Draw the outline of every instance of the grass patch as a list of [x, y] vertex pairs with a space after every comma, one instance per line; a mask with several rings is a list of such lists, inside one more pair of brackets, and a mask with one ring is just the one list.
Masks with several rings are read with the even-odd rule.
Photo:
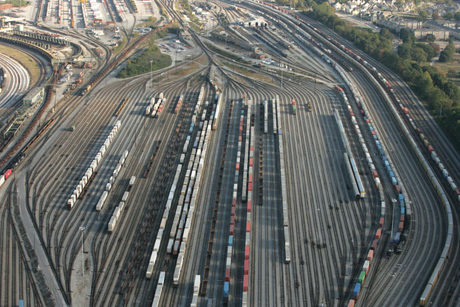
[[460, 86], [460, 54], [454, 54], [453, 56], [453, 60], [450, 62], [444, 63], [440, 62], [436, 62], [432, 65], [434, 66], [445, 73], [448, 79], [449, 79], [453, 82], [458, 86]]
[[143, 22], [138, 24], [138, 27], [148, 27], [152, 26], [157, 22], [157, 18], [156, 18], [152, 16], [150, 16], [147, 20]]
[[30, 5], [30, 3], [29, 1], [19, 0], [7, 0], [4, 2], [1, 3], [4, 4], [13, 4], [14, 7], [24, 7]]
[[18, 50], [6, 46], [0, 45], [0, 52], [5, 54], [13, 58], [19, 62], [26, 67], [26, 68], [29, 72], [31, 76], [31, 84], [32, 84], [37, 81], [40, 75], [40, 71], [38, 65], [32, 58], [21, 52], [18, 52]]
[[[138, 56], [132, 60], [128, 60], [126, 66], [119, 72], [118, 77], [125, 78], [134, 76], [150, 72], [151, 66], [153, 71], [161, 69], [169, 66], [172, 64], [172, 60], [170, 56], [165, 54], [161, 53], [159, 48], [153, 43], [151, 42], [147, 48]], [[152, 63], [149, 62], [152, 61]]]
[[195, 63], [190, 63], [189, 65], [176, 69], [171, 73], [171, 75], [179, 78], [189, 75], [197, 71], [200, 67], [201, 66]]
[[126, 45], [127, 43], [127, 37], [126, 39], [125, 35], [121, 34], [122, 35], [122, 39], [120, 44], [117, 46], [113, 48], [113, 53], [115, 54], [122, 50]]
[[276, 85], [272, 77], [265, 74], [259, 73], [253, 70], [248, 69], [244, 67], [237, 66], [230, 62], [224, 61], [221, 63], [223, 64], [227, 67], [234, 72], [252, 79], [256, 79], [269, 84]]
[[246, 64], [250, 64], [251, 63], [247, 61], [242, 59], [238, 56], [230, 52], [228, 52], [217, 47], [212, 44], [205, 42], [205, 45], [211, 50], [221, 55], [236, 61], [242, 63]]

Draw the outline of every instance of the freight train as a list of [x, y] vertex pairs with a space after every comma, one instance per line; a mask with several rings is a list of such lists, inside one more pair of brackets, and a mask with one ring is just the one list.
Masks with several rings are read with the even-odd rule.
[[3, 68], [1, 66], [0, 68], [0, 93], [1, 93], [3, 89], [3, 85], [6, 75]]

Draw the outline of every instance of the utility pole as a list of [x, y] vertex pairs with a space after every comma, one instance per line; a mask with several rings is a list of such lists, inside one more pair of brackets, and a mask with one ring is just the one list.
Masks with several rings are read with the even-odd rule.
[[152, 80], [152, 66], [153, 60], [150, 60], [150, 69], [151, 67], [150, 72], [150, 87], [153, 87]]

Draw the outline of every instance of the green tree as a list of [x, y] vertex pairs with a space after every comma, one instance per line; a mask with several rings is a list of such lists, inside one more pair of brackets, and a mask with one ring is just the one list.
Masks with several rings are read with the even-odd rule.
[[404, 28], [400, 30], [399, 35], [403, 42], [406, 43], [411, 43], [415, 42], [415, 36], [410, 29], [406, 28]]
[[390, 29], [384, 28], [383, 27], [380, 31], [380, 36], [390, 40], [394, 39], [393, 38], [393, 36], [389, 30]]
[[424, 20], [428, 19], [429, 16], [428, 15], [426, 11], [422, 10], [419, 13], [419, 20], [423, 21]]
[[399, 46], [398, 47], [398, 54], [401, 58], [409, 60], [411, 59], [412, 48], [411, 44], [407, 43], [404, 43]]
[[436, 41], [436, 37], [432, 34], [427, 34], [426, 37], [426, 41], [430, 42], [434, 42]]
[[426, 53], [427, 57], [426, 61], [430, 61], [432, 57], [434, 57], [436, 54], [432, 46], [428, 44], [424, 43], [418, 43], [414, 45], [419, 48], [420, 48]]
[[433, 12], [431, 17], [432, 17], [433, 20], [438, 20], [440, 17], [438, 12]]
[[413, 60], [419, 63], [426, 62], [427, 60], [427, 55], [425, 51], [422, 48], [416, 47], [412, 49], [412, 51], [411, 56]]
[[454, 14], [451, 12], [447, 12], [446, 14], [445, 12], [444, 19], [446, 20], [450, 20], [454, 19]]
[[442, 50], [439, 57], [439, 61], [442, 62], [448, 62], [452, 61], [454, 53], [455, 53], [455, 47], [452, 42], [451, 40], [449, 43], [443, 51]]
[[454, 19], [458, 21], [460, 21], [460, 11], [457, 11], [454, 15]]

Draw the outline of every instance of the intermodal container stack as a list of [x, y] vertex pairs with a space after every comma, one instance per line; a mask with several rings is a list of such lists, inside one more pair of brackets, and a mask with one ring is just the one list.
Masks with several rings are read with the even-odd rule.
[[[113, 186], [116, 179], [128, 155], [128, 150], [125, 150], [123, 154], [121, 156], [119, 161], [113, 171], [112, 176], [111, 176], [106, 184], [106, 190], [103, 195], [103, 197], [105, 193], [107, 195], [110, 191]], [[101, 211], [105, 203], [105, 199], [106, 197], [105, 196], [103, 200], [102, 196], [100, 200], [97, 204], [96, 207], [96, 211]], [[116, 220], [115, 219], [114, 224], [115, 225], [116, 224]]]
[[156, 307], [160, 306], [160, 302], [163, 286], [164, 286], [165, 276], [166, 273], [163, 270], [160, 274], [159, 278], [155, 292], [154, 299], [152, 305], [152, 307]]
[[[289, 265], [291, 258], [291, 254], [290, 241], [289, 228], [290, 222], [289, 224], [288, 208], [287, 199], [287, 195], [286, 176], [285, 171], [284, 150], [281, 125], [279, 121], [279, 127], [278, 131], [279, 143], [280, 166], [281, 180], [281, 192], [283, 208], [283, 229], [284, 239], [285, 263]], [[280, 103], [279, 97], [277, 94], [276, 99], [276, 105], [275, 109], [277, 110], [277, 116], [280, 120], [280, 108], [278, 104]]]
[[246, 151], [250, 161], [247, 168], [245, 168], [244, 172], [247, 172], [248, 182], [247, 181], [248, 187], [246, 208], [247, 214], [246, 222], [245, 243], [244, 259], [243, 276], [243, 307], [249, 306], [250, 302], [249, 287], [250, 260], [251, 231], [251, 217], [252, 211], [253, 193], [253, 189], [252, 189], [254, 173], [253, 168], [254, 151], [255, 139], [255, 128], [251, 124], [250, 118], [251, 118], [253, 113], [251, 103], [253, 102], [249, 99], [249, 109], [252, 112], [248, 112], [247, 121], [247, 134], [246, 144], [248, 144]]
[[272, 99], [272, 107], [273, 113], [272, 111], [273, 117], [273, 133], [276, 134], [278, 133], [278, 122], [279, 120], [277, 118], [278, 113], [277, 110], [277, 101], [274, 97], [274, 99]]
[[112, 129], [110, 133], [99, 150], [94, 159], [91, 163], [90, 166], [85, 173], [71, 196], [67, 202], [67, 207], [70, 211], [74, 205], [76, 201], [82, 193], [86, 185], [90, 182], [91, 178], [100, 162], [106, 151], [109, 147], [114, 138], [118, 132], [122, 122], [118, 120]]
[[179, 111], [182, 105], [184, 97], [184, 95], [181, 95], [178, 101], [174, 111], [174, 114], [177, 114]]

